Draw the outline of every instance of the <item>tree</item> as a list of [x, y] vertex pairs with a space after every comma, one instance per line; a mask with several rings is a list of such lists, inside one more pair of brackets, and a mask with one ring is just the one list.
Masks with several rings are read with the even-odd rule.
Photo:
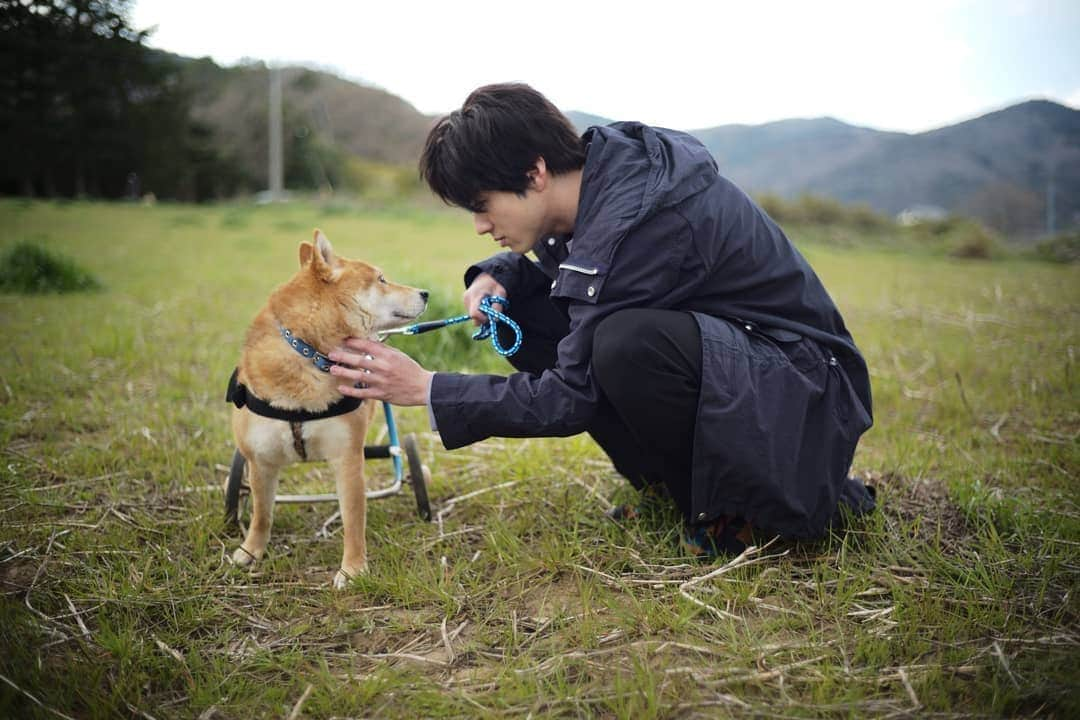
[[0, 193], [119, 197], [137, 186], [163, 196], [198, 200], [216, 192], [205, 180], [209, 169], [221, 164], [208, 129], [190, 121], [190, 102], [174, 59], [144, 46], [149, 32], [132, 29], [128, 20], [131, 0], [0, 0], [0, 151], [7, 160], [0, 174]]
[[992, 228], [1008, 236], [1036, 233], [1041, 227], [1044, 215], [1043, 199], [1033, 192], [1014, 183], [1003, 181], [996, 181], [988, 184], [966, 198], [962, 206], [965, 211], [980, 219]]

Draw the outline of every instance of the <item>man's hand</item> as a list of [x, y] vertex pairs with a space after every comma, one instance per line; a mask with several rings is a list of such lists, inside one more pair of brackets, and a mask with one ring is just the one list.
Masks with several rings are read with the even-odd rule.
[[[509, 299], [505, 288], [488, 273], [479, 273], [463, 295], [464, 305], [468, 314], [473, 320], [475, 325], [482, 325], [488, 321], [488, 317], [479, 310], [480, 302], [485, 296], [493, 295]], [[500, 312], [504, 310], [502, 303], [495, 303], [491, 306]]]
[[[344, 382], [338, 388], [343, 395], [356, 398], [382, 400], [398, 406], [421, 406], [427, 404], [430, 384], [434, 373], [426, 370], [404, 353], [377, 341], [349, 337], [344, 344], [344, 348], [328, 353], [330, 360], [339, 364], [331, 367], [330, 373]], [[362, 383], [363, 387], [353, 387], [357, 383]]]

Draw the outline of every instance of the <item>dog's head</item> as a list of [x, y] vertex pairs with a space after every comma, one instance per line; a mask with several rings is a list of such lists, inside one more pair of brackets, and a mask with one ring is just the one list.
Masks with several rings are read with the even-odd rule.
[[420, 315], [426, 307], [428, 295], [427, 291], [389, 282], [378, 268], [364, 262], [346, 259], [336, 255], [327, 237], [319, 230], [315, 230], [313, 243], [301, 242], [299, 249], [300, 271], [291, 283], [314, 303], [323, 322], [329, 321], [356, 337], [367, 337], [378, 331], [400, 326]]

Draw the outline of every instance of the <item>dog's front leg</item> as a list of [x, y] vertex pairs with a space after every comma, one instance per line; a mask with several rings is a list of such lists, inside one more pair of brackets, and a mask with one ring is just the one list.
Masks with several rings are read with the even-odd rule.
[[343, 527], [343, 555], [340, 569], [333, 580], [335, 588], [344, 589], [352, 578], [367, 571], [365, 530], [366, 520], [366, 488], [363, 474], [364, 464], [362, 449], [330, 463], [335, 470], [336, 486]]
[[252, 515], [245, 539], [239, 548], [233, 552], [232, 560], [236, 565], [247, 566], [262, 558], [268, 543], [272, 524], [276, 493], [280, 468], [276, 466], [269, 466], [248, 460], [248, 477], [250, 488], [252, 507]]

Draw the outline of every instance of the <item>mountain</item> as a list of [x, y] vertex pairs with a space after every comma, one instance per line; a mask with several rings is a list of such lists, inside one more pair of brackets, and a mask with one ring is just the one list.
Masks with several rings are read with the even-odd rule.
[[805, 193], [828, 196], [846, 203], [862, 203], [889, 215], [917, 205], [939, 206], [953, 212], [975, 216], [1009, 234], [1033, 233], [1045, 228], [1048, 200], [1052, 193], [1056, 227], [1080, 225], [1080, 111], [1047, 101], [1030, 101], [944, 128], [917, 134], [893, 133], [852, 126], [830, 118], [784, 121], [758, 126], [725, 126], [693, 131], [717, 158], [721, 171], [750, 192], [769, 192], [789, 197]]
[[[1080, 225], [1080, 111], [1048, 101], [1029, 101], [944, 128], [917, 134], [886, 132], [850, 125], [832, 118], [792, 119], [758, 125], [726, 125], [688, 131], [700, 139], [717, 159], [721, 172], [752, 194], [770, 193], [789, 198], [804, 194], [827, 196], [846, 203], [862, 203], [890, 216], [913, 206], [937, 206], [952, 212], [974, 216], [1009, 234], [1032, 234], [1046, 228], [1050, 205], [1057, 229]], [[414, 166], [433, 120], [390, 92], [349, 81], [323, 71], [295, 67], [282, 69], [287, 152], [306, 142], [294, 157], [325, 157], [327, 151], [389, 164]], [[224, 69], [208, 59], [179, 58], [192, 94], [195, 118], [209, 127], [227, 154], [226, 159], [240, 166], [255, 185], [265, 178], [269, 71], [261, 62]], [[611, 122], [608, 118], [572, 110], [567, 114], [578, 129]], [[302, 176], [314, 162], [300, 159]]]
[[[1045, 229], [1051, 194], [1056, 228], [1080, 225], [1080, 111], [1048, 101], [1030, 101], [944, 128], [917, 134], [886, 132], [849, 125], [833, 118], [793, 119], [753, 126], [729, 125], [688, 131], [702, 141], [717, 159], [722, 173], [751, 193], [771, 193], [789, 198], [804, 194], [825, 195], [846, 203], [861, 203], [890, 215], [915, 206], [938, 206], [952, 212], [974, 216], [1011, 235], [1033, 233]], [[605, 118], [571, 111], [568, 115], [580, 127], [608, 122]]]
[[788, 196], [809, 192], [825, 195], [830, 193], [818, 188], [818, 178], [839, 170], [892, 134], [848, 125], [832, 118], [784, 120], [756, 126], [728, 125], [690, 132], [702, 141], [718, 160], [722, 172], [750, 192], [767, 192]]

